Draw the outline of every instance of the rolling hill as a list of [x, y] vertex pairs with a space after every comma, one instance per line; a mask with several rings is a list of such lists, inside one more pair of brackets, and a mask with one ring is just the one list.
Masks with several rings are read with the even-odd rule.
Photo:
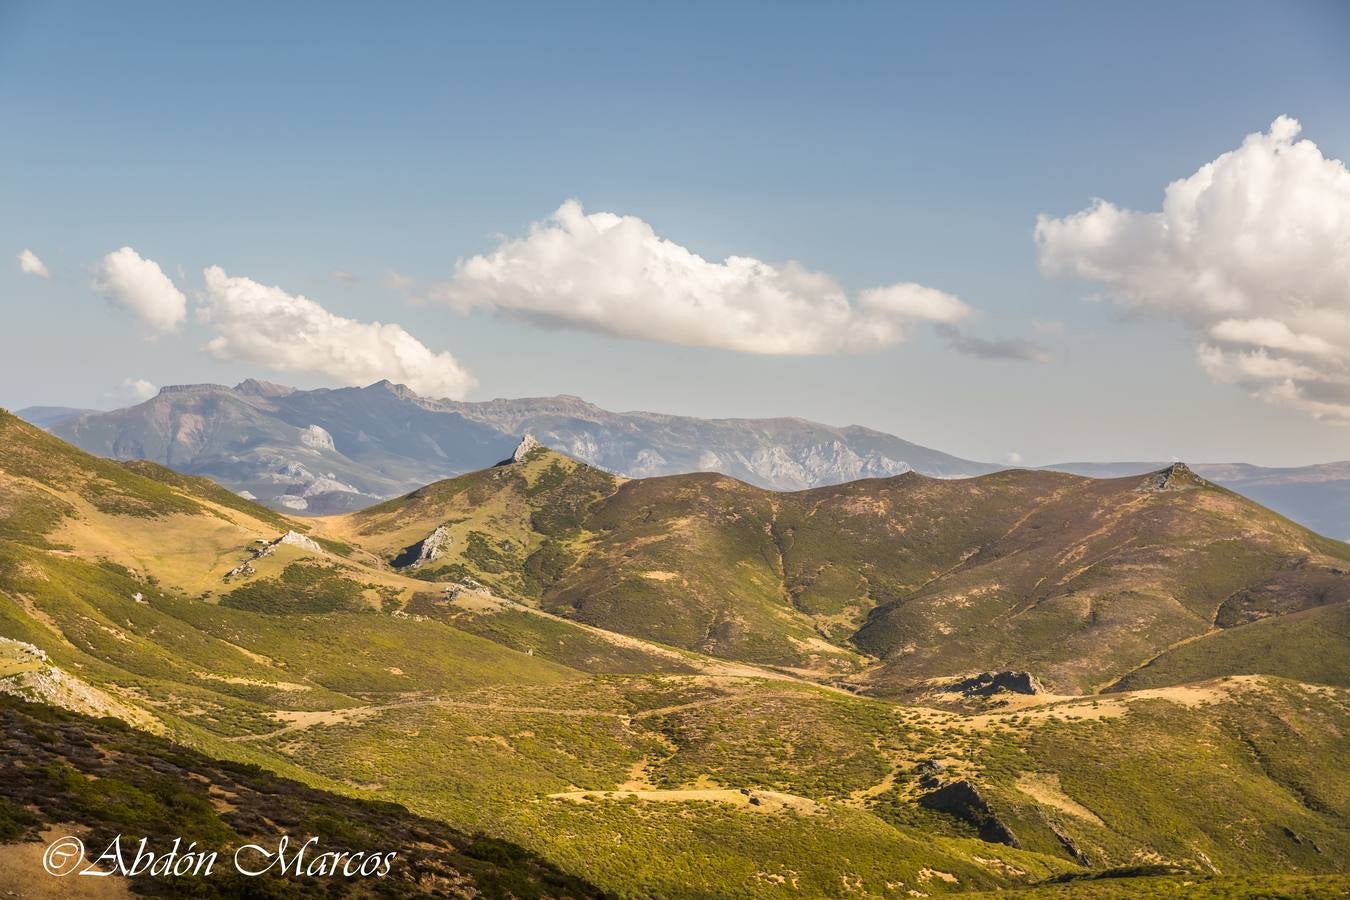
[[[1264, 467], [1241, 463], [1220, 463], [1198, 464], [1193, 467], [1197, 474], [1237, 492], [1319, 533], [1341, 540], [1350, 541], [1350, 462], [1332, 462], [1323, 464], [1297, 467]], [[1163, 467], [1163, 463], [1121, 462], [1117, 463], [1067, 463], [1044, 467], [1049, 469], [1100, 478], [1113, 478], [1147, 473]]]
[[[519, 463], [461, 476], [343, 518], [316, 522], [319, 530], [362, 547], [414, 576], [480, 582], [506, 597], [591, 625], [709, 655], [843, 678], [875, 693], [918, 690], [931, 680], [999, 670], [1028, 671], [1054, 691], [1077, 694], [1105, 687], [1184, 642], [1209, 640], [1269, 617], [1350, 603], [1350, 546], [1322, 538], [1177, 465], [1141, 478], [1096, 480], [1043, 471], [1011, 471], [962, 480], [929, 479], [914, 473], [787, 494], [768, 492], [716, 474], [621, 480], [540, 446]], [[435, 535], [436, 559], [418, 564], [418, 548]], [[1213, 646], [1237, 646], [1231, 637]]]

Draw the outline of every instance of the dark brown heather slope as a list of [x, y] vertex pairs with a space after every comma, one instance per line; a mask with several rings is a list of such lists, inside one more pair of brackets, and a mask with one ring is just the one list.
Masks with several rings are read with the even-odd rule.
[[1020, 669], [1033, 672], [1055, 690], [1080, 693], [1101, 688], [1173, 646], [1223, 628], [1350, 599], [1350, 547], [1320, 537], [1228, 491], [1201, 480], [1179, 464], [1152, 476], [1081, 482], [1033, 508], [1006, 533], [985, 545], [959, 568], [920, 591], [877, 609], [857, 636], [859, 645], [885, 658], [869, 683], [883, 693], [962, 670]]
[[[133, 855], [144, 837], [151, 852], [166, 853], [178, 839], [204, 853], [216, 851], [219, 857], [210, 875], [130, 878], [126, 884], [133, 893], [161, 897], [381, 897], [576, 898], [604, 896], [601, 891], [514, 844], [481, 835], [472, 835], [411, 813], [398, 804], [343, 797], [270, 774], [256, 766], [217, 760], [109, 719], [95, 719], [0, 696], [0, 838], [0, 882], [10, 889], [26, 879], [47, 880], [38, 860], [52, 834], [81, 833], [92, 859], [121, 834], [124, 850]], [[322, 852], [362, 853], [356, 864], [375, 853], [396, 852], [384, 877], [346, 878], [340, 874], [280, 874], [278, 869], [253, 879], [237, 873], [231, 860], [236, 849], [250, 843], [275, 849], [286, 834], [293, 849], [315, 835], [321, 842], [306, 855], [312, 867]], [[249, 864], [265, 862], [250, 850]]]
[[[1178, 465], [1148, 476], [1103, 481], [1044, 471], [1011, 471], [957, 481], [908, 474], [786, 494], [766, 491], [720, 475], [702, 474], [622, 481], [540, 447], [521, 462], [441, 482], [366, 511], [325, 523], [331, 534], [363, 545], [391, 563], [441, 526], [448, 537], [442, 556], [419, 570], [428, 581], [474, 579], [508, 597], [607, 629], [722, 657], [803, 670], [833, 679], [851, 672], [869, 692], [903, 695], [932, 680], [996, 670], [1030, 671], [1054, 692], [1098, 691], [1185, 641], [1254, 621], [1350, 600], [1350, 547], [1308, 531]], [[1206, 666], [1206, 677], [1226, 673], [1221, 654]]]

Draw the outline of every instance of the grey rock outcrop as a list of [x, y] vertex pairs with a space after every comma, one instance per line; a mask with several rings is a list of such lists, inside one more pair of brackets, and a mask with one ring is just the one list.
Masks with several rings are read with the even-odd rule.
[[1157, 472], [1150, 474], [1141, 484], [1137, 490], [1141, 492], [1156, 492], [1190, 490], [1204, 486], [1207, 482], [1198, 476], [1184, 463], [1177, 462]]
[[248, 559], [240, 565], [229, 570], [223, 577], [226, 581], [236, 578], [250, 576], [256, 573], [253, 563], [257, 560], [274, 554], [280, 545], [293, 546], [308, 552], [322, 554], [326, 551], [316, 541], [294, 530], [289, 530], [282, 535], [270, 541], [259, 541], [260, 546], [253, 548]]
[[516, 446], [511, 456], [499, 462], [497, 466], [506, 466], [522, 462], [527, 458], [530, 452], [543, 446], [532, 434], [526, 433]]
[[392, 562], [394, 568], [415, 568], [443, 557], [448, 551], [453, 541], [449, 530], [444, 524], [437, 527], [424, 539], [404, 549]]

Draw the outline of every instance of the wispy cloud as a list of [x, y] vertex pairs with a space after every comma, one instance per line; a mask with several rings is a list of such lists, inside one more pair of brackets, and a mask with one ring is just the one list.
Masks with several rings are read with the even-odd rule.
[[956, 326], [941, 324], [936, 327], [937, 332], [945, 339], [950, 347], [960, 353], [983, 359], [996, 359], [1041, 363], [1046, 363], [1052, 361], [1052, 355], [1048, 349], [1041, 345], [1028, 340], [1015, 338], [993, 339], [986, 339], [968, 335]]

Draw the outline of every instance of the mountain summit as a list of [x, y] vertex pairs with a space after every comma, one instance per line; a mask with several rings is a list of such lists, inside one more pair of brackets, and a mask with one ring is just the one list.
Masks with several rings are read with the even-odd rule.
[[497, 465], [507, 465], [519, 463], [525, 460], [530, 452], [535, 449], [544, 446], [532, 435], [526, 433], [509, 458], [502, 461]]

